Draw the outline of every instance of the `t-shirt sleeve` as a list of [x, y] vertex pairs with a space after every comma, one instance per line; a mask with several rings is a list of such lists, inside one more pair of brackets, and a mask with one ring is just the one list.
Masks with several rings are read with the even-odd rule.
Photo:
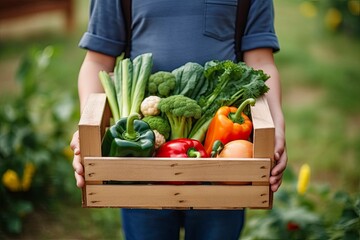
[[82, 37], [79, 43], [79, 47], [112, 56], [117, 57], [124, 51], [126, 42], [126, 34], [124, 20], [121, 7], [120, 1], [108, 0], [92, 0], [90, 4], [90, 15], [89, 19], [88, 28]]
[[252, 0], [250, 8], [246, 27], [244, 35], [242, 39], [242, 51], [246, 51], [259, 48], [272, 48], [275, 53], [280, 50], [278, 39], [275, 32], [274, 25], [274, 8], [272, 0]]

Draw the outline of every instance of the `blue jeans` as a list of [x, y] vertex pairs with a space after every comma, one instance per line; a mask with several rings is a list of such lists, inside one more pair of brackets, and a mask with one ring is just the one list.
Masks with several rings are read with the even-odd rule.
[[161, 210], [139, 209], [122, 209], [122, 225], [126, 239], [127, 240], [174, 240], [179, 239], [179, 232], [181, 227], [185, 227], [185, 240], [238, 240], [244, 224], [245, 212], [242, 210]]

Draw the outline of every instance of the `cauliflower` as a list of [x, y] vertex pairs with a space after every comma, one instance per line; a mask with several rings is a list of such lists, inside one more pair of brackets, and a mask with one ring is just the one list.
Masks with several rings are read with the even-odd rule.
[[157, 149], [163, 144], [166, 142], [165, 137], [156, 130], [153, 130], [155, 137], [155, 149]]
[[160, 110], [158, 108], [158, 103], [160, 102], [161, 98], [157, 96], [147, 96], [142, 102], [140, 106], [140, 110], [144, 117], [145, 116], [155, 116], [160, 114]]
[[170, 96], [176, 85], [176, 79], [175, 75], [170, 72], [162, 71], [160, 71], [153, 74], [149, 77], [148, 84], [148, 94], [151, 95], [156, 95], [160, 97], [166, 97]]

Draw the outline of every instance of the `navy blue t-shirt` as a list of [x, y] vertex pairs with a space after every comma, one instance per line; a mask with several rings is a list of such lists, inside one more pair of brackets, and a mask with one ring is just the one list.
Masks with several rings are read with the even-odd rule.
[[[202, 64], [210, 60], [235, 60], [234, 40], [237, 0], [132, 0], [132, 39], [131, 58], [135, 57], [143, 53], [149, 52], [153, 54], [154, 71], [163, 70], [170, 71], [188, 62], [195, 62]], [[88, 29], [78, 45], [83, 48], [117, 57], [125, 50], [126, 34], [120, 0], [92, 0], [90, 6], [90, 17]], [[260, 48], [271, 48], [275, 51], [279, 50], [278, 40], [274, 30], [274, 12], [272, 0], [252, 0], [245, 32], [242, 41], [242, 51]]]

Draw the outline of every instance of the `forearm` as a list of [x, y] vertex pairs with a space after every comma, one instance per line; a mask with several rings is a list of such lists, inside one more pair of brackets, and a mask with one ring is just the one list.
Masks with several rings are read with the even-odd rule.
[[283, 113], [282, 108], [282, 100], [281, 95], [282, 97], [280, 78], [277, 68], [273, 65], [266, 65], [262, 67], [265, 73], [266, 72], [270, 77], [267, 81], [266, 83], [270, 89], [266, 94], [266, 96], [269, 106], [276, 130], [276, 134], [283, 138], [285, 137], [285, 125]]
[[[81, 113], [88, 97], [91, 93], [103, 92], [103, 88], [100, 81], [98, 77], [99, 71], [104, 70], [108, 72], [113, 71], [115, 60], [113, 57], [90, 51], [88, 51], [86, 55], [82, 65], [80, 69], [78, 80], [78, 88]], [[83, 187], [85, 183], [84, 178], [84, 169], [81, 162], [80, 151], [79, 137], [79, 133], [77, 130], [74, 134], [70, 144], [71, 149], [74, 151], [73, 166], [75, 173], [76, 182], [78, 187]]]
[[266, 93], [266, 96], [275, 126], [277, 135], [281, 135], [283, 139], [285, 134], [285, 126], [283, 113], [282, 109], [281, 86], [279, 73], [273, 59], [272, 52], [270, 49], [261, 49], [248, 52], [244, 54], [244, 60], [246, 64], [256, 69], [260, 69], [264, 71], [264, 72], [271, 77], [266, 81], [267, 86], [271, 89]]
[[88, 97], [92, 93], [98, 93], [104, 91], [98, 76], [100, 71], [104, 70], [108, 72], [112, 72], [114, 68], [115, 58], [98, 53], [94, 52], [88, 51], [86, 55], [83, 63], [80, 69], [78, 80], [78, 89], [80, 104], [81, 113]]
[[266, 95], [271, 113], [275, 126], [275, 142], [274, 155], [275, 165], [271, 171], [271, 176], [269, 180], [271, 187], [272, 191], [277, 191], [281, 184], [282, 180], [282, 176], [287, 164], [286, 142], [285, 137], [285, 125], [283, 113], [282, 109], [281, 92], [281, 86], [279, 73], [273, 59], [273, 54], [271, 49], [257, 49], [245, 53], [244, 58], [245, 62], [250, 66], [256, 69], [261, 69], [270, 76], [266, 83], [270, 89]]

